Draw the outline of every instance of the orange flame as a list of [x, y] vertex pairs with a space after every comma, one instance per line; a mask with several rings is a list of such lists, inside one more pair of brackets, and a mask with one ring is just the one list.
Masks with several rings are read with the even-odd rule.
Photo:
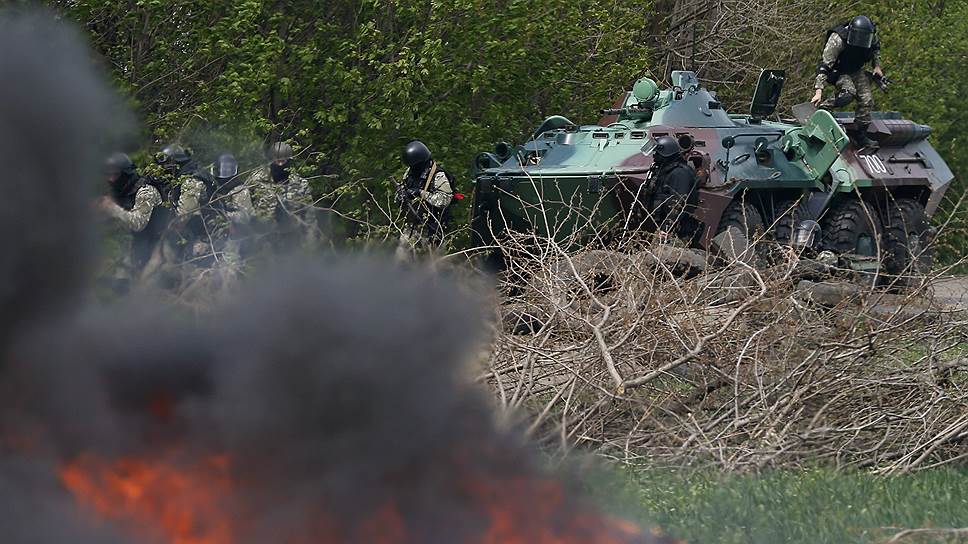
[[138, 536], [161, 537], [169, 544], [231, 544], [233, 540], [228, 516], [222, 509], [231, 489], [228, 473], [228, 459], [223, 456], [210, 457], [199, 463], [189, 464], [183, 467], [169, 459], [153, 462], [140, 458], [122, 458], [113, 462], [106, 462], [90, 455], [83, 455], [60, 469], [61, 480], [81, 504], [91, 508], [103, 518], [116, 522]]
[[482, 479], [474, 481], [470, 488], [475, 501], [483, 507], [490, 523], [483, 535], [476, 542], [483, 544], [576, 544], [590, 542], [601, 544], [624, 544], [641, 541], [642, 533], [634, 524], [593, 511], [575, 511], [568, 503], [561, 484], [553, 480], [521, 478], [509, 481]]
[[[128, 456], [111, 462], [91, 455], [83, 455], [61, 468], [60, 479], [81, 505], [90, 508], [103, 519], [109, 520], [128, 530], [132, 536], [152, 542], [157, 538], [166, 544], [233, 544], [243, 532], [227, 511], [226, 504], [238, 490], [229, 477], [230, 461], [226, 456], [209, 456], [202, 461], [184, 462], [180, 456], [170, 455], [155, 461]], [[503, 478], [470, 473], [451, 490], [450, 499], [462, 502], [483, 522], [466, 540], [469, 544], [574, 544], [589, 542], [600, 544], [627, 544], [652, 540], [633, 524], [590, 510], [576, 510], [566, 496], [561, 484], [553, 480], [529, 477]], [[408, 544], [421, 537], [412, 533], [394, 498], [355, 522], [333, 516], [321, 504], [312, 527], [295, 538], [283, 536], [282, 541], [292, 544], [319, 544], [341, 542], [364, 542], [378, 544]], [[441, 527], [448, 525], [447, 514], [442, 514]]]

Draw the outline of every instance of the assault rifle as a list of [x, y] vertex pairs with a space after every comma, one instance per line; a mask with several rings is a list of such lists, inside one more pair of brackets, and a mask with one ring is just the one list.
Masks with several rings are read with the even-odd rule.
[[871, 71], [865, 71], [866, 75], [875, 83], [882, 92], [887, 93], [889, 85], [894, 82], [885, 75], [878, 75]]
[[419, 199], [420, 194], [418, 190], [408, 188], [403, 181], [398, 181], [394, 179], [396, 188], [394, 201], [401, 207], [401, 210], [406, 218], [411, 221], [419, 221], [422, 214]]

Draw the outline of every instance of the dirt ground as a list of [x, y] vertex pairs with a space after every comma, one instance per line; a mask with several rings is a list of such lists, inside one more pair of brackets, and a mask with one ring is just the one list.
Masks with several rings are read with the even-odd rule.
[[968, 310], [968, 277], [964, 276], [957, 277], [941, 278], [933, 285], [933, 298], [943, 304], [952, 306]]

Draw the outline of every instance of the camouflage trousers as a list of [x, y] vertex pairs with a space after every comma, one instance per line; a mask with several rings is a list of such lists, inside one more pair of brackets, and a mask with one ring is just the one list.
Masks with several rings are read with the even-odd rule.
[[404, 261], [413, 259], [419, 252], [426, 251], [434, 252], [440, 250], [443, 244], [445, 225], [438, 217], [427, 218], [421, 223], [407, 225], [401, 230], [395, 254], [397, 260]]
[[837, 93], [820, 104], [821, 108], [830, 110], [846, 104], [851, 101], [855, 101], [855, 119], [858, 124], [871, 124], [871, 112], [874, 107], [874, 98], [870, 79], [862, 69], [853, 73], [840, 75], [835, 83]]

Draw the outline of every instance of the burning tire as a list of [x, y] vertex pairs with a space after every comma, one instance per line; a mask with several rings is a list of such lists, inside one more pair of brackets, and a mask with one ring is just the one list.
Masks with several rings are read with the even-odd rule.
[[880, 217], [883, 223], [883, 242], [885, 258], [885, 267], [888, 273], [897, 275], [904, 274], [924, 274], [930, 271], [933, 261], [933, 230], [922, 206], [916, 200], [905, 198], [890, 201]]
[[882, 238], [882, 228], [880, 220], [875, 210], [869, 208], [861, 200], [851, 199], [842, 201], [828, 212], [822, 221], [823, 243], [823, 248], [838, 254], [853, 254], [869, 257], [878, 257]]

